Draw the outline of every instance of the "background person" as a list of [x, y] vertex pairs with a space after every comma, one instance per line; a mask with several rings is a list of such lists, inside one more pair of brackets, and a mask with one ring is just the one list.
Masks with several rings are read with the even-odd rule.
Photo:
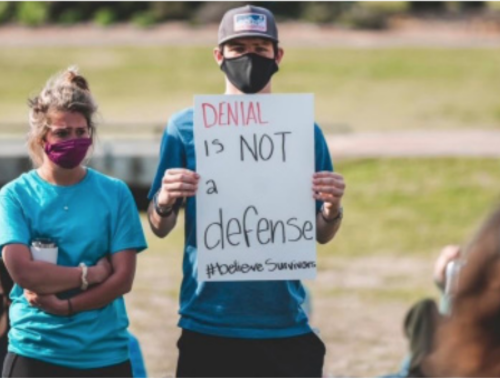
[[[500, 235], [500, 208], [497, 208], [485, 221], [468, 245], [463, 249], [456, 245], [450, 245], [443, 248], [435, 265], [434, 272], [434, 280], [440, 289], [447, 292], [443, 295], [439, 306], [432, 299], [424, 299], [412, 307], [405, 318], [405, 332], [410, 344], [410, 352], [399, 373], [384, 377], [500, 377], [500, 330], [498, 329], [500, 317]], [[454, 260], [456, 266], [453, 273], [446, 270], [446, 265]], [[446, 275], [453, 275], [451, 279]]]

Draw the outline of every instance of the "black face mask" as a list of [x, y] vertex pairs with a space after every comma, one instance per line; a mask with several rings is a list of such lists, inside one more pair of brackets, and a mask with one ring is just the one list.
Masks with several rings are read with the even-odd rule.
[[254, 53], [249, 53], [235, 58], [225, 58], [221, 66], [221, 70], [225, 73], [229, 81], [242, 92], [248, 94], [252, 94], [257, 93], [265, 87], [275, 72], [279, 71], [275, 59], [266, 58]]

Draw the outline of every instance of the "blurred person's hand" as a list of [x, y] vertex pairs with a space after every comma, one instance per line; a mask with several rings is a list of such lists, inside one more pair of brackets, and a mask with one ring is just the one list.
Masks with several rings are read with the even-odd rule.
[[448, 263], [456, 259], [460, 256], [460, 246], [456, 245], [448, 245], [442, 249], [434, 267], [434, 271], [433, 275], [436, 285], [442, 290], [444, 289], [446, 282], [446, 268]]

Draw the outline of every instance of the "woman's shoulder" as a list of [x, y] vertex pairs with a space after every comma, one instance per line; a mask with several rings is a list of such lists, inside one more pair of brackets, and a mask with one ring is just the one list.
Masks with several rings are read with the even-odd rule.
[[122, 189], [123, 187], [127, 187], [126, 183], [122, 180], [118, 178], [110, 176], [92, 168], [87, 168], [89, 177], [91, 175], [91, 181], [99, 184], [104, 186], [108, 186], [113, 188]]
[[91, 181], [88, 182], [95, 188], [101, 188], [101, 193], [105, 193], [109, 197], [118, 200], [122, 199], [130, 194], [130, 190], [127, 184], [122, 180], [118, 178], [110, 176], [91, 168], [88, 168], [89, 175], [91, 176]]
[[0, 190], [0, 196], [14, 196], [19, 195], [26, 192], [30, 188], [32, 187], [35, 180], [34, 176], [36, 175], [35, 170], [30, 171], [22, 174], [20, 176], [4, 185]]

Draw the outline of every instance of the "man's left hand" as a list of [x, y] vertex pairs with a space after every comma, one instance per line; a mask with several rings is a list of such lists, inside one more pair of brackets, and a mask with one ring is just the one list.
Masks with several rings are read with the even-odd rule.
[[333, 219], [338, 215], [341, 205], [341, 201], [345, 191], [346, 186], [342, 175], [334, 172], [322, 171], [324, 172], [318, 172], [313, 175], [313, 195], [316, 200], [320, 200], [324, 202], [323, 210], [324, 216], [328, 219]]

